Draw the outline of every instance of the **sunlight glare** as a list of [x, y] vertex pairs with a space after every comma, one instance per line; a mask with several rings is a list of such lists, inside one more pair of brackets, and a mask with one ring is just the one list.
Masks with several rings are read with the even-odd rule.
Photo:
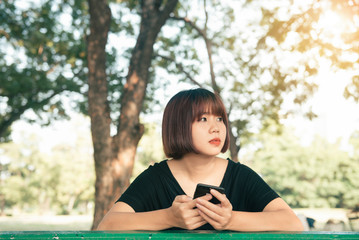
[[344, 43], [344, 39], [342, 37], [343, 34], [349, 31], [347, 19], [345, 19], [339, 14], [334, 11], [330, 10], [326, 10], [321, 16], [318, 22], [317, 29], [318, 33], [319, 31], [321, 36], [322, 37], [331, 41], [334, 45], [343, 47]]

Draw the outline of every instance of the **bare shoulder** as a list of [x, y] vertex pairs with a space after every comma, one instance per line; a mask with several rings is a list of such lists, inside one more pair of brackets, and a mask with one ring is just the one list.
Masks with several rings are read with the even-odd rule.
[[131, 206], [124, 202], [118, 202], [116, 203], [115, 203], [113, 207], [110, 210], [110, 212], [135, 212], [133, 208]]
[[269, 202], [263, 210], [264, 212], [269, 211], [267, 212], [274, 211], [288, 209], [290, 210], [291, 208], [289, 206], [282, 198], [279, 197], [274, 199], [270, 202]]

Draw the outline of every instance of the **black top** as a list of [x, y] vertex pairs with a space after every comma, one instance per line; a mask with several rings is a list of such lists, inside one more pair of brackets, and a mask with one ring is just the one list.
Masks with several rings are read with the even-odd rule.
[[[162, 209], [169, 208], [177, 195], [186, 195], [177, 181], [172, 174], [167, 164], [167, 160], [164, 160], [159, 163], [156, 163], [140, 174], [133, 182], [117, 201], [125, 202], [133, 208], [135, 212], [144, 212]], [[269, 202], [278, 197], [278, 194], [271, 189], [258, 174], [248, 167], [242, 164], [234, 162], [228, 159], [228, 165], [220, 186], [225, 188], [225, 193], [232, 205], [234, 211], [258, 212], [262, 211]], [[208, 224], [206, 224], [198, 229], [212, 230], [214, 228]]]

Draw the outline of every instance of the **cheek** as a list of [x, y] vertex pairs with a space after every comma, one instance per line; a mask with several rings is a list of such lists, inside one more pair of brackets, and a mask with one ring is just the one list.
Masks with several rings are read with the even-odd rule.
[[192, 128], [192, 141], [197, 141], [201, 134], [200, 131], [200, 129], [195, 127], [196, 128]]
[[197, 127], [198, 128], [193, 128], [192, 131], [192, 139], [198, 138], [196, 139], [198, 139], [202, 133], [201, 129]]
[[224, 137], [225, 138], [227, 134], [227, 129], [225, 125], [223, 125], [223, 129], [222, 127], [221, 132]]

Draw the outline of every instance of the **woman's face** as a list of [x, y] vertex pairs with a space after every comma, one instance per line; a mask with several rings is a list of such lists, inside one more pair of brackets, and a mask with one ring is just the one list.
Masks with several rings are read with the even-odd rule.
[[217, 116], [209, 113], [206, 113], [200, 116], [200, 118], [195, 120], [192, 124], [192, 138], [193, 144], [196, 150], [201, 154], [210, 156], [214, 156], [218, 155], [221, 151], [225, 142], [226, 134], [226, 127], [221, 116]]

